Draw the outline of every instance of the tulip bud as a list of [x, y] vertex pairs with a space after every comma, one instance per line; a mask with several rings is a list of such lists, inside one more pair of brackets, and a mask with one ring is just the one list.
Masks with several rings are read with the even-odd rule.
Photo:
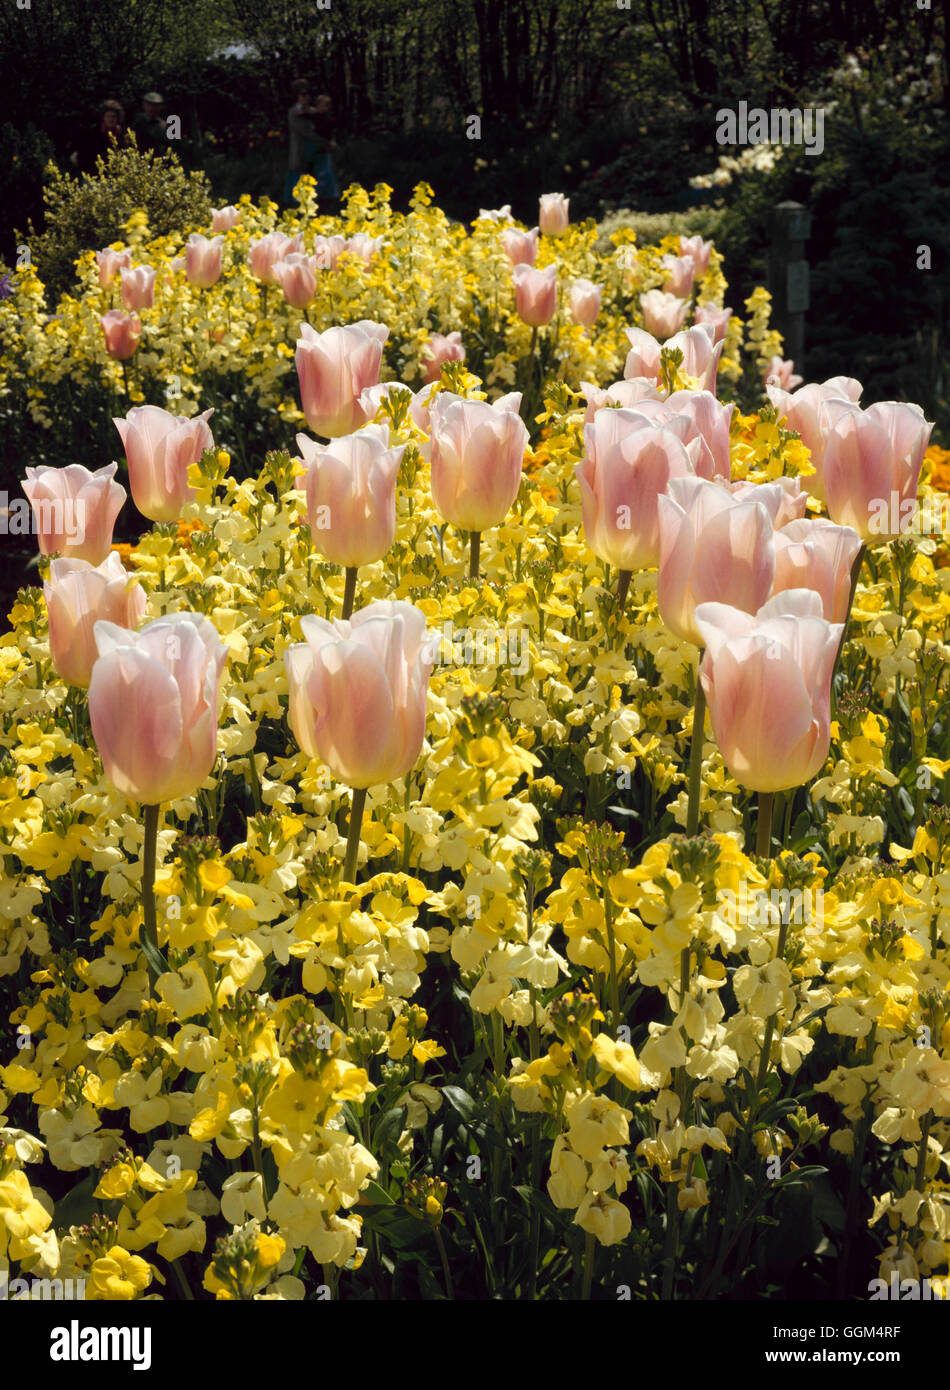
[[727, 604], [753, 614], [766, 602], [771, 591], [775, 568], [773, 529], [767, 510], [759, 502], [737, 502], [723, 486], [697, 478], [674, 478], [658, 501], [660, 546], [657, 598], [662, 621], [681, 639], [701, 645], [700, 633], [693, 616], [696, 605], [707, 602]]
[[398, 600], [369, 604], [350, 619], [331, 622], [309, 615], [300, 619], [305, 642], [289, 647], [285, 653], [289, 697], [288, 720], [301, 749], [310, 757], [322, 759], [337, 779], [356, 789], [392, 782], [410, 771], [419, 758], [425, 731], [427, 687], [434, 657], [424, 615], [412, 605]]
[[40, 554], [57, 554], [99, 566], [109, 554], [115, 522], [127, 496], [125, 488], [113, 480], [118, 467], [113, 463], [91, 472], [78, 463], [61, 468], [48, 467], [27, 468], [27, 480], [21, 484], [32, 509]]
[[207, 420], [214, 411], [210, 409], [193, 418], [176, 417], [162, 408], [150, 405], [131, 409], [124, 419], [113, 419], [125, 449], [133, 501], [143, 515], [154, 521], [173, 521], [179, 518], [183, 508], [197, 494], [187, 483], [188, 470], [214, 442]]
[[101, 620], [129, 629], [134, 628], [145, 612], [146, 596], [138, 582], [127, 573], [118, 555], [113, 550], [100, 565], [94, 566], [83, 560], [58, 558], [51, 562], [49, 580], [43, 585], [48, 616], [50, 653], [56, 671], [69, 685], [87, 688], [97, 655], [93, 624]]
[[138, 346], [142, 328], [141, 322], [135, 314], [125, 314], [118, 310], [110, 310], [100, 318], [105, 340], [106, 349], [110, 356], [121, 361], [127, 360], [133, 356]]
[[177, 613], [150, 623], [136, 634], [110, 622], [96, 621], [94, 633], [98, 657], [92, 669], [88, 698], [90, 722], [106, 776], [117, 791], [147, 806], [191, 795], [211, 773], [216, 756], [219, 689], [228, 652], [209, 619], [193, 613]]
[[305, 484], [308, 518], [314, 546], [331, 562], [351, 569], [381, 560], [392, 546], [396, 523], [395, 487], [401, 459], [407, 445], [387, 449], [388, 431], [384, 425], [369, 425], [322, 448], [303, 434], [297, 435], [297, 444], [308, 467]]
[[844, 626], [824, 620], [820, 595], [811, 590], [794, 589], [776, 595], [753, 614], [719, 602], [698, 604], [693, 617], [705, 650], [699, 674], [707, 700], [713, 732], [729, 772], [742, 785], [757, 792], [772, 793], [808, 783], [823, 766], [830, 746], [830, 697], [832, 674]]
[[424, 348], [424, 354], [427, 360], [424, 372], [425, 382], [430, 383], [439, 379], [442, 364], [454, 361], [464, 361], [466, 355], [460, 332], [454, 331], [447, 335], [433, 333]]
[[437, 395], [431, 409], [431, 484], [434, 503], [445, 520], [461, 529], [479, 533], [501, 523], [517, 497], [521, 479], [523, 459], [530, 435], [518, 414], [521, 402], [521, 393], [510, 393], [493, 403], [463, 399], [447, 391]]
[[296, 345], [296, 361], [302, 407], [309, 429], [330, 439], [347, 434], [360, 427], [367, 421], [359, 399], [364, 389], [377, 384], [384, 344], [389, 334], [388, 327], [365, 320], [346, 327], [333, 327], [319, 334], [308, 324], [301, 324], [301, 336]]
[[570, 289], [569, 298], [571, 313], [576, 323], [585, 328], [592, 327], [600, 311], [602, 287], [586, 279], [582, 278], [573, 282]]
[[223, 239], [220, 235], [210, 240], [194, 232], [188, 238], [185, 249], [185, 271], [189, 282], [197, 288], [205, 289], [213, 286], [220, 277], [222, 269], [222, 257]]
[[515, 289], [517, 313], [526, 324], [533, 327], [542, 327], [550, 323], [556, 311], [557, 293], [557, 268], [552, 265], [541, 271], [521, 263], [512, 269], [512, 279]]
[[122, 268], [120, 272], [121, 280], [121, 296], [126, 309], [130, 311], [153, 307], [156, 270], [148, 265], [134, 268]]
[[559, 236], [567, 231], [569, 223], [568, 213], [570, 200], [561, 193], [542, 194], [539, 201], [539, 228], [542, 234], [548, 235]]

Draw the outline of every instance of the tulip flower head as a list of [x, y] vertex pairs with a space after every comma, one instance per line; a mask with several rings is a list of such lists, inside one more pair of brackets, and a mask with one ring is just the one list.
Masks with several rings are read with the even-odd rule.
[[519, 416], [521, 393], [511, 393], [492, 403], [461, 398], [450, 391], [438, 393], [431, 408], [431, 487], [436, 507], [448, 523], [477, 534], [501, 523], [517, 497], [521, 479], [523, 459], [529, 439], [528, 430]]
[[131, 311], [153, 307], [156, 272], [154, 268], [146, 266], [131, 268], [124, 268], [120, 270], [122, 300], [126, 309]]
[[69, 685], [84, 688], [88, 686], [97, 654], [94, 632], [95, 622], [102, 620], [123, 628], [133, 629], [143, 616], [146, 608], [146, 595], [140, 585], [125, 569], [118, 554], [112, 550], [100, 565], [95, 566], [83, 560], [59, 558], [52, 560], [49, 579], [43, 586], [48, 616], [50, 653], [56, 671]]
[[557, 236], [563, 235], [568, 229], [569, 223], [569, 200], [561, 192], [541, 195], [539, 202], [539, 227], [542, 234]]
[[773, 526], [767, 510], [760, 502], [736, 500], [722, 485], [697, 478], [673, 478], [658, 502], [660, 543], [657, 601], [663, 621], [680, 639], [703, 645], [693, 610], [700, 604], [710, 602], [723, 603], [755, 614], [771, 594], [775, 568]]
[[99, 319], [103, 330], [106, 350], [110, 356], [119, 361], [125, 361], [132, 357], [137, 349], [142, 329], [141, 321], [135, 313], [127, 314], [117, 310], [110, 310]]
[[656, 425], [635, 409], [612, 409], [599, 411], [592, 423], [584, 426], [585, 458], [575, 471], [580, 485], [585, 538], [599, 559], [624, 571], [634, 571], [659, 564], [658, 500], [673, 478], [693, 476], [692, 461], [682, 441], [662, 424]]
[[356, 789], [388, 783], [410, 772], [420, 756], [425, 730], [427, 688], [435, 654], [423, 613], [402, 600], [372, 603], [347, 620], [327, 621], [311, 615], [300, 619], [305, 642], [288, 647], [285, 657], [289, 695], [288, 721], [300, 746], [309, 757], [323, 760], [337, 779]]
[[543, 270], [538, 270], [529, 265], [519, 264], [512, 269], [512, 281], [515, 287], [516, 309], [519, 316], [525, 323], [534, 328], [546, 326], [554, 317], [557, 301], [557, 267], [552, 265]]
[[822, 614], [828, 621], [843, 624], [847, 621], [849, 611], [852, 568], [861, 546], [861, 537], [849, 526], [839, 526], [821, 517], [811, 520], [794, 520], [775, 532], [775, 575], [772, 595], [792, 589], [811, 589], [818, 593], [822, 601]]
[[602, 287], [583, 277], [574, 281], [570, 287], [569, 298], [571, 314], [575, 322], [586, 328], [591, 328], [596, 320], [600, 311]]
[[501, 234], [502, 245], [508, 259], [512, 266], [523, 264], [534, 266], [538, 246], [539, 228], [535, 227], [530, 232], [523, 232], [513, 228], [504, 230]]
[[216, 284], [221, 275], [222, 265], [223, 236], [217, 236], [210, 240], [194, 232], [188, 238], [185, 249], [185, 271], [189, 282], [197, 288], [206, 289]]
[[183, 507], [197, 495], [188, 483], [188, 470], [214, 442], [208, 422], [212, 408], [193, 418], [177, 417], [160, 407], [148, 405], [133, 408], [124, 419], [117, 418], [113, 421], [121, 437], [127, 460], [133, 501], [143, 515], [154, 521], [172, 521], [180, 518]]
[[308, 324], [301, 324], [301, 338], [297, 340], [295, 357], [299, 381], [302, 407], [309, 428], [324, 437], [335, 438], [359, 428], [367, 421], [359, 399], [363, 390], [377, 384], [384, 345], [390, 331], [386, 326], [363, 320], [348, 327], [333, 327], [319, 334]]
[[177, 800], [192, 794], [211, 773], [216, 756], [219, 689], [228, 652], [209, 619], [195, 613], [178, 613], [149, 623], [136, 634], [105, 620], [94, 623], [94, 634], [98, 656], [92, 670], [88, 696], [90, 723], [106, 776], [116, 790], [145, 805]]
[[114, 480], [118, 465], [112, 463], [92, 472], [78, 463], [59, 468], [47, 466], [26, 468], [27, 478], [21, 485], [30, 503], [40, 553], [46, 555], [57, 553], [67, 558], [83, 560], [93, 565], [101, 565], [110, 551], [115, 522], [127, 496], [125, 488]]
[[424, 372], [425, 382], [430, 383], [440, 378], [442, 364], [454, 361], [464, 361], [466, 355], [460, 332], [454, 331], [447, 335], [433, 333], [424, 348], [425, 364]]
[[880, 402], [864, 410], [853, 403], [833, 400], [825, 403], [824, 416], [828, 426], [822, 462], [822, 476], [830, 518], [839, 524], [853, 527], [864, 541], [874, 544], [895, 539], [909, 528], [915, 507], [923, 458], [933, 429], [918, 406], [900, 402]]
[[833, 671], [843, 626], [823, 618], [821, 597], [811, 589], [790, 589], [772, 598], [753, 615], [722, 603], [702, 603], [695, 609], [695, 623], [705, 650], [699, 674], [706, 697], [713, 731], [728, 770], [741, 785], [761, 793], [772, 793], [808, 783], [823, 766], [830, 746], [830, 696]]
[[396, 522], [395, 486], [401, 459], [407, 445], [389, 449], [387, 426], [372, 424], [322, 447], [300, 433], [296, 441], [308, 466], [305, 485], [308, 519], [315, 547], [331, 562], [351, 569], [382, 559], [393, 544]]

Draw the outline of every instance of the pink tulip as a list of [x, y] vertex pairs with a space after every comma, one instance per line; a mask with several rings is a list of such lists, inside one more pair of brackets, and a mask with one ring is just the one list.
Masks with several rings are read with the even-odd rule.
[[715, 394], [718, 365], [723, 349], [723, 343], [716, 344], [714, 327], [707, 322], [678, 333], [663, 345], [670, 350], [677, 349], [683, 352], [684, 359], [679, 371], [698, 381], [699, 388]]
[[227, 652], [210, 620], [197, 614], [180, 612], [152, 622], [136, 633], [106, 621], [95, 622], [94, 633], [98, 657], [93, 667], [88, 696], [90, 722], [106, 776], [116, 790], [145, 805], [178, 800], [193, 793], [210, 774], [216, 757], [219, 690]]
[[821, 471], [831, 520], [854, 528], [864, 541], [872, 543], [895, 539], [907, 529], [915, 504], [923, 459], [933, 427], [919, 406], [893, 401], [874, 404], [865, 410], [850, 402], [828, 401], [823, 408], [828, 425]]
[[682, 327], [686, 317], [687, 305], [681, 298], [653, 289], [639, 298], [646, 331], [657, 338], [668, 338], [677, 333]]
[[661, 398], [657, 388], [649, 381], [639, 376], [633, 379], [616, 382], [606, 388], [601, 388], [593, 383], [581, 381], [580, 386], [587, 402], [587, 407], [584, 423], [589, 424], [594, 419], [596, 412], [608, 404], [628, 408], [635, 408], [641, 403], [647, 401], [661, 402]]
[[368, 604], [349, 620], [327, 621], [308, 614], [300, 620], [305, 641], [284, 651], [289, 697], [288, 720], [299, 745], [309, 757], [321, 759], [337, 779], [356, 789], [392, 782], [408, 773], [418, 760], [424, 739], [428, 682], [434, 660], [433, 643], [427, 635], [425, 617], [415, 606], [398, 600]]
[[766, 387], [769, 400], [790, 429], [798, 433], [809, 451], [811, 462], [817, 473], [807, 478], [805, 484], [811, 494], [820, 500], [824, 501], [824, 488], [822, 478], [822, 467], [826, 435], [830, 427], [824, 418], [823, 408], [826, 401], [843, 400], [855, 403], [861, 398], [862, 384], [855, 379], [838, 376], [819, 384], [806, 385], [791, 393], [779, 387], [771, 386]]
[[729, 309], [723, 309], [713, 305], [697, 305], [694, 315], [695, 325], [710, 324], [714, 330], [714, 345], [724, 342], [729, 321], [733, 311]]
[[110, 552], [115, 521], [127, 497], [126, 489], [114, 480], [118, 465], [112, 463], [92, 472], [77, 463], [64, 467], [26, 467], [27, 479], [20, 484], [30, 503], [40, 552], [44, 555], [58, 554], [99, 566]]
[[695, 606], [708, 602], [726, 603], [753, 614], [766, 602], [771, 591], [775, 567], [773, 528], [767, 510], [758, 502], [736, 501], [722, 485], [697, 478], [673, 478], [658, 503], [660, 547], [657, 599], [663, 622], [681, 639], [701, 645], [702, 640], [694, 619]]
[[634, 409], [600, 410], [593, 422], [584, 427], [585, 457], [575, 470], [580, 485], [585, 538], [597, 558], [624, 571], [633, 571], [659, 564], [658, 500], [672, 479], [692, 476], [693, 468], [683, 443], [669, 430], [654, 425]]
[[569, 199], [560, 193], [552, 193], [541, 196], [539, 202], [539, 228], [542, 234], [560, 236], [567, 231], [569, 223]]
[[99, 286], [103, 288], [107, 286], [121, 269], [127, 269], [131, 267], [131, 252], [127, 250], [119, 252], [109, 248], [94, 253], [98, 269]]
[[767, 387], [772, 386], [783, 390], [790, 391], [801, 384], [803, 379], [800, 375], [794, 374], [794, 362], [790, 359], [785, 361], [778, 356], [773, 356], [766, 367], [763, 376], [764, 383]]
[[661, 362], [661, 344], [649, 333], [639, 328], [629, 328], [624, 331], [632, 347], [626, 358], [624, 369], [624, 379], [629, 380], [644, 379], [654, 382], [658, 381]]
[[363, 390], [360, 395], [359, 404], [366, 424], [374, 422], [375, 418], [384, 399], [395, 389], [408, 392], [411, 396], [415, 396], [411, 388], [398, 381], [390, 381], [382, 383], [378, 383]]
[[120, 272], [121, 280], [121, 296], [126, 309], [130, 311], [153, 307], [156, 270], [148, 265], [134, 268], [122, 268]]
[[602, 287], [585, 278], [580, 278], [571, 285], [569, 295], [570, 309], [574, 321], [582, 327], [591, 328], [599, 315], [601, 302]]
[[428, 383], [438, 380], [441, 373], [441, 366], [445, 363], [456, 361], [464, 361], [466, 356], [465, 349], [462, 344], [460, 332], [454, 331], [447, 335], [433, 333], [423, 350], [427, 360], [424, 370], [424, 379]]
[[240, 210], [235, 205], [230, 205], [217, 209], [212, 209], [212, 232], [227, 232], [233, 229], [239, 221], [241, 216]]
[[383, 325], [364, 320], [350, 326], [331, 328], [320, 334], [307, 324], [301, 324], [301, 338], [297, 340], [295, 357], [303, 412], [309, 428], [320, 435], [333, 438], [350, 433], [367, 422], [360, 401], [361, 393], [367, 387], [377, 384], [384, 345], [390, 330]]
[[117, 360], [127, 360], [133, 356], [138, 346], [142, 328], [141, 322], [136, 314], [125, 314], [118, 310], [110, 310], [99, 319], [104, 333], [106, 351]]
[[535, 227], [530, 232], [522, 232], [516, 229], [506, 229], [501, 234], [501, 242], [506, 255], [512, 266], [523, 264], [534, 266], [538, 247], [539, 228]]
[[850, 527], [838, 526], [824, 519], [804, 520], [791, 522], [775, 533], [775, 575], [772, 595], [792, 589], [812, 589], [821, 597], [823, 617], [830, 622], [845, 624], [849, 611], [852, 567], [861, 545], [861, 537]]
[[188, 238], [185, 249], [185, 265], [186, 275], [190, 283], [197, 288], [204, 289], [212, 287], [220, 277], [222, 269], [222, 259], [223, 237], [217, 236], [210, 240], [194, 232]]
[[710, 479], [721, 478], [727, 481], [731, 478], [730, 433], [731, 420], [735, 409], [734, 404], [721, 404], [710, 391], [679, 390], [669, 395], [666, 405], [672, 417], [683, 417], [689, 424], [683, 440], [687, 444], [698, 437], [703, 445], [696, 463], [697, 476]]
[[303, 239], [301, 234], [292, 239], [278, 231], [273, 231], [266, 236], [252, 243], [248, 251], [248, 265], [251, 272], [262, 284], [271, 285], [278, 283], [273, 267], [287, 254], [303, 252]]
[[743, 501], [759, 501], [767, 510], [776, 531], [805, 517], [809, 494], [802, 492], [799, 478], [781, 477], [766, 483], [754, 483], [742, 480], [731, 484], [729, 490], [734, 497]]
[[484, 209], [479, 210], [478, 218], [490, 220], [494, 222], [502, 221], [510, 219], [512, 215], [511, 209], [511, 205], [504, 205], [501, 208], [492, 210]]
[[705, 651], [699, 673], [707, 700], [713, 732], [729, 772], [741, 785], [758, 792], [772, 793], [808, 783], [823, 766], [830, 747], [830, 695], [832, 675], [843, 626], [824, 620], [820, 595], [809, 589], [794, 589], [778, 594], [753, 615], [717, 602], [700, 604], [694, 616]]
[[690, 256], [694, 261], [697, 279], [704, 277], [709, 267], [710, 254], [713, 248], [713, 241], [704, 241], [700, 235], [694, 235], [689, 237], [681, 236], [679, 246], [681, 256]]
[[665, 254], [660, 261], [667, 277], [662, 286], [663, 293], [682, 299], [687, 299], [691, 295], [695, 277], [695, 263], [689, 255], [677, 257]]
[[388, 448], [388, 427], [371, 424], [322, 448], [303, 434], [297, 434], [297, 444], [308, 467], [305, 486], [308, 518], [314, 547], [330, 562], [346, 567], [358, 567], [382, 559], [392, 546], [396, 522], [395, 486], [401, 459], [406, 447]]
[[517, 497], [521, 479], [523, 459], [530, 435], [518, 414], [522, 394], [512, 392], [491, 403], [462, 398], [450, 392], [440, 392], [431, 406], [431, 490], [437, 509], [445, 520], [462, 530], [480, 533], [502, 522]]
[[557, 297], [557, 268], [553, 264], [542, 271], [523, 264], [514, 266], [511, 276], [515, 289], [517, 313], [526, 324], [533, 327], [547, 326], [555, 316]]
[[187, 484], [188, 467], [200, 460], [202, 453], [215, 444], [207, 420], [214, 411], [210, 409], [197, 416], [189, 418], [177, 417], [157, 406], [134, 407], [124, 419], [115, 418], [113, 422], [119, 432], [127, 459], [132, 497], [138, 510], [150, 520], [164, 522], [178, 520], [184, 506], [194, 498], [196, 491]]
[[117, 553], [112, 550], [99, 566], [77, 559], [53, 559], [50, 568], [50, 579], [43, 585], [48, 617], [50, 653], [55, 670], [68, 684], [83, 688], [88, 686], [97, 653], [93, 628], [96, 621], [103, 620], [124, 628], [134, 628], [146, 610], [146, 595], [138, 582], [127, 573]]
[[383, 247], [383, 237], [372, 238], [361, 232], [355, 234], [349, 238], [346, 244], [346, 250], [351, 256], [361, 259], [366, 265], [370, 265]]
[[304, 309], [312, 302], [316, 294], [317, 278], [317, 258], [297, 253], [290, 253], [274, 263], [273, 271], [276, 280], [280, 285], [285, 299], [293, 308]]
[[317, 236], [314, 240], [314, 259], [318, 268], [326, 270], [335, 270], [340, 257], [347, 250], [347, 240], [340, 235], [333, 235], [329, 237]]

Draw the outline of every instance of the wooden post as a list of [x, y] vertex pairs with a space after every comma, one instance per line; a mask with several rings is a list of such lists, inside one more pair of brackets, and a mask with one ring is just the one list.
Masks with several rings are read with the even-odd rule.
[[804, 342], [805, 314], [809, 306], [809, 266], [805, 254], [805, 245], [811, 230], [811, 214], [802, 204], [786, 200], [773, 209], [771, 219], [771, 238], [768, 279], [773, 301], [773, 324], [782, 333], [784, 345], [783, 356], [793, 360], [797, 374], [804, 376]]

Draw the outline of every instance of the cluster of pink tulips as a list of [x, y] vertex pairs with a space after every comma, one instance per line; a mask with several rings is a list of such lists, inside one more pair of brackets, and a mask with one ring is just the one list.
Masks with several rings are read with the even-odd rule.
[[[596, 556], [619, 571], [618, 607], [622, 609], [633, 573], [655, 568], [658, 611], [672, 633], [701, 650], [690, 762], [688, 830], [697, 830], [705, 707], [729, 773], [766, 800], [815, 776], [829, 751], [831, 687], [865, 544], [881, 537], [870, 522], [878, 498], [914, 499], [931, 427], [917, 406], [891, 402], [860, 408], [860, 384], [843, 376], [797, 389], [791, 362], [772, 362], [768, 398], [809, 448], [814, 475], [755, 485], [731, 479], [730, 430], [733, 408], [715, 399], [716, 376], [730, 311], [711, 307], [683, 328], [691, 288], [708, 263], [711, 247], [696, 237], [664, 261], [665, 286], [642, 297], [645, 329], [631, 328], [623, 380], [603, 388], [586, 383], [585, 458], [576, 468], [586, 541]], [[304, 641], [286, 652], [290, 724], [301, 748], [354, 790], [344, 874], [354, 879], [365, 789], [407, 774], [421, 751], [431, 654], [423, 614], [406, 602], [373, 603], [353, 615], [357, 569], [384, 559], [395, 537], [397, 479], [407, 444], [392, 445], [388, 426], [373, 422], [386, 394], [406, 391], [411, 418], [425, 435], [434, 504], [446, 523], [470, 534], [470, 575], [478, 575], [480, 534], [500, 524], [517, 498], [528, 437], [517, 391], [490, 403], [379, 380], [388, 327], [367, 320], [318, 332], [303, 323], [295, 352], [302, 410], [314, 438], [298, 434], [312, 544], [347, 572], [341, 620], [302, 619]], [[45, 587], [53, 662], [69, 685], [88, 688], [91, 726], [111, 783], [146, 807], [146, 899], [159, 803], [191, 794], [212, 772], [225, 648], [208, 619], [184, 612], [134, 630], [145, 612], [145, 595], [109, 551], [114, 523], [126, 497], [112, 465], [93, 474], [80, 467], [30, 470], [24, 488], [39, 519], [40, 550], [58, 554]], [[187, 420], [148, 404], [115, 421], [126, 453], [132, 497], [143, 516], [173, 522], [194, 495], [187, 472], [214, 443], [207, 412]], [[502, 231], [519, 313], [536, 334], [556, 313], [557, 268], [534, 269], [539, 234], [556, 237], [566, 230], [568, 207], [562, 195], [544, 195], [536, 229]], [[248, 262], [263, 286], [279, 283], [290, 303], [309, 303], [318, 269], [332, 267], [344, 251], [370, 258], [379, 250], [371, 239], [322, 238], [309, 258], [297, 240], [275, 231], [252, 245]], [[123, 300], [131, 312], [150, 301], [155, 272], [130, 265], [127, 253], [103, 252], [99, 278], [121, 275]], [[192, 284], [212, 285], [222, 270], [220, 236], [189, 239], [183, 266]], [[423, 374], [434, 383], [444, 363], [465, 360], [461, 335], [432, 335]], [[134, 352], [136, 316], [115, 311], [102, 321], [116, 357]], [[569, 293], [574, 320], [589, 326], [599, 313], [600, 287], [577, 280]], [[51, 523], [52, 502], [84, 510], [81, 537]], [[143, 935], [151, 969], [158, 967], [153, 907]], [[667, 365], [675, 359], [695, 388], [673, 389]], [[825, 504], [830, 520], [807, 517], [809, 495]], [[214, 225], [233, 227], [237, 209], [221, 209]], [[503, 222], [507, 208], [482, 215]]]
[[[892, 401], [860, 409], [860, 383], [841, 377], [791, 393], [769, 386], [769, 398], [808, 444], [816, 473], [807, 480], [812, 494], [825, 500], [831, 519], [806, 519], [808, 497], [797, 478], [756, 485], [731, 481], [728, 440], [732, 406], [721, 406], [709, 390], [672, 392], [664, 401], [655, 385], [659, 348], [640, 330], [632, 330], [625, 381], [601, 393], [590, 387], [585, 457], [577, 469], [586, 538], [595, 555], [620, 570], [619, 601], [623, 603], [633, 571], [657, 568], [657, 604], [665, 624], [681, 639], [704, 649], [697, 688], [690, 784], [689, 830], [697, 826], [700, 763], [706, 699], [714, 734], [728, 769], [740, 784], [766, 795], [800, 786], [815, 775], [829, 751], [831, 685], [866, 541], [884, 538], [870, 527], [877, 500], [895, 492], [901, 500], [916, 498], [921, 466], [932, 428], [918, 407]], [[706, 324], [681, 336], [708, 331]], [[619, 409], [599, 408], [617, 399]]]

